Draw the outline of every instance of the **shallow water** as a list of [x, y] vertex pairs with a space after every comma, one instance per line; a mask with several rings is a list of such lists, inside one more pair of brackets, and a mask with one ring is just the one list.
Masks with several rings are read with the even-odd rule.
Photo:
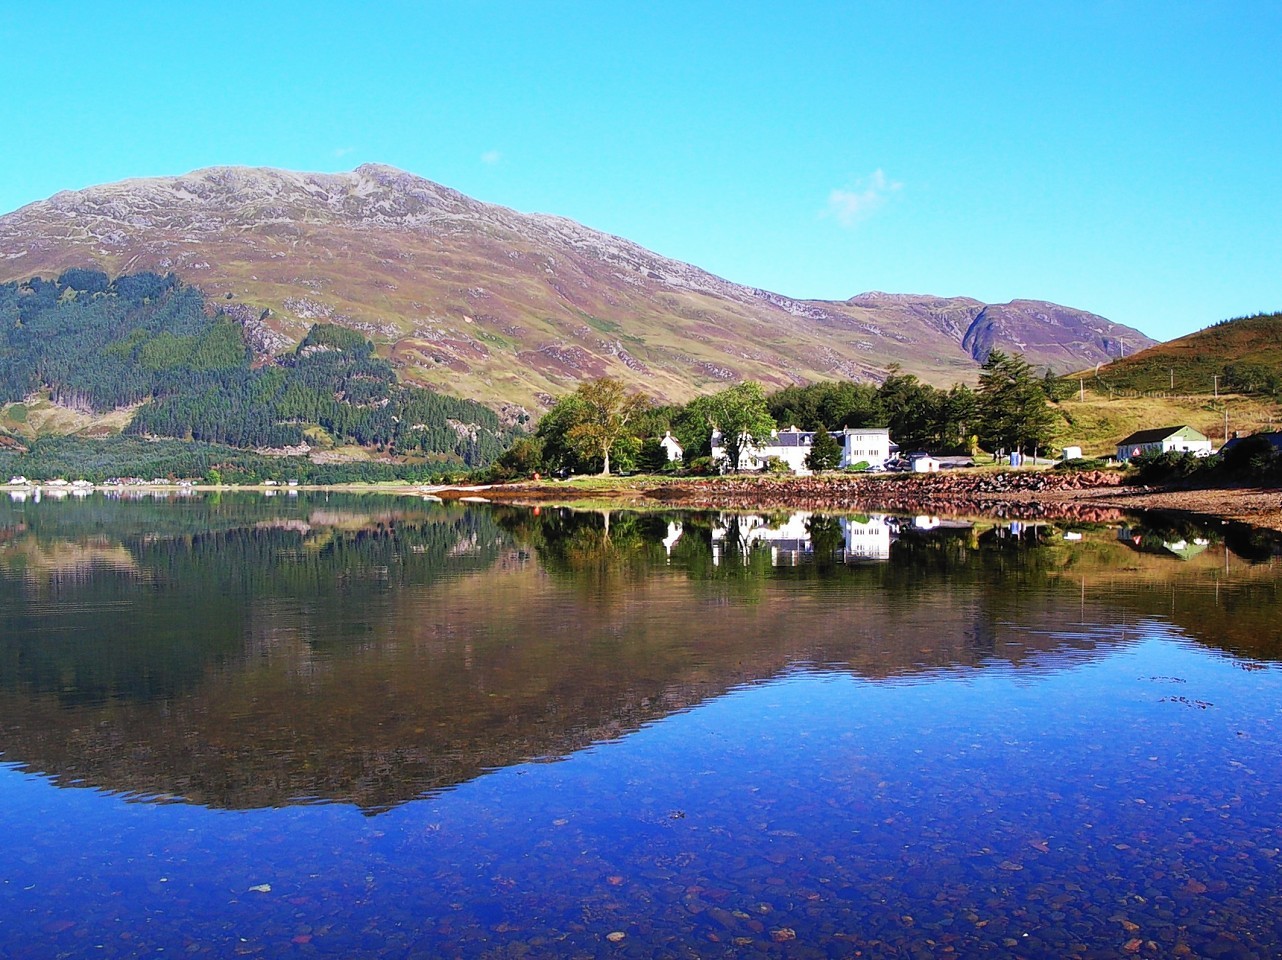
[[0, 870], [0, 956], [288, 956], [1271, 957], [1282, 955], [1282, 670], [1275, 543], [1243, 530], [1136, 521], [1124, 528], [941, 522], [934, 518], [597, 514], [338, 497], [120, 502], [97, 498], [0, 506], [0, 822], [7, 848]]

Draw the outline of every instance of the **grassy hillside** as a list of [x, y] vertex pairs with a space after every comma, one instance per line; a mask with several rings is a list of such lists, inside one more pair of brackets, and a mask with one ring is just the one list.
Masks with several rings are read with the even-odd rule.
[[0, 431], [25, 440], [32, 440], [44, 436], [76, 435], [86, 437], [118, 435], [128, 427], [137, 410], [137, 406], [126, 406], [99, 413], [87, 412], [59, 404], [46, 395], [37, 394], [26, 397], [23, 401], [0, 405]]
[[1136, 354], [1072, 376], [1083, 377], [1088, 388], [1115, 395], [1120, 392], [1161, 393], [1183, 396], [1215, 395], [1221, 393], [1276, 394], [1282, 391], [1282, 313], [1269, 313], [1223, 321], [1193, 334], [1149, 348]]
[[1208, 394], [1204, 396], [1133, 396], [1113, 395], [1087, 388], [1084, 401], [1075, 396], [1056, 405], [1066, 423], [1056, 439], [1058, 445], [1081, 445], [1086, 456], [1110, 456], [1115, 454], [1117, 441], [1137, 430], [1163, 426], [1187, 424], [1201, 431], [1218, 446], [1225, 440], [1225, 410], [1228, 410], [1228, 431], [1244, 434], [1279, 428], [1282, 424], [1282, 409], [1272, 397], [1221, 394], [1217, 399]]
[[1135, 430], [1185, 423], [1203, 432], [1218, 445], [1234, 433], [1245, 434], [1282, 427], [1282, 313], [1269, 313], [1223, 321], [1193, 334], [1155, 346], [1100, 367], [1084, 370], [1064, 378], [1067, 384], [1077, 383], [1078, 390], [1057, 406], [1067, 422], [1059, 440], [1061, 444], [1080, 444], [1087, 454], [1111, 454], [1117, 441]]

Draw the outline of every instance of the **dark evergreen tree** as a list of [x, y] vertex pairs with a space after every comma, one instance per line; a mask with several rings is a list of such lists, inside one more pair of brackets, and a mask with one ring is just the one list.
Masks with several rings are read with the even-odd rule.
[[1050, 407], [1041, 381], [1033, 374], [1031, 366], [1020, 356], [1009, 356], [995, 349], [984, 364], [978, 391], [979, 441], [996, 454], [1002, 451], [1033, 452], [1046, 449], [1053, 435], [1056, 418]]
[[805, 464], [807, 468], [815, 472], [834, 469], [840, 465], [843, 450], [841, 446], [828, 430], [819, 425], [816, 429], [810, 449], [805, 459]]

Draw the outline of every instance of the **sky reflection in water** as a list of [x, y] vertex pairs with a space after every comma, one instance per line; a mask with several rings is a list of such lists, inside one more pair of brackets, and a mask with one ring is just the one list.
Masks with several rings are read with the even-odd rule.
[[[521, 517], [483, 562], [455, 575], [386, 575], [356, 560], [359, 529], [314, 576], [246, 588], [277, 615], [276, 638], [336, 578], [380, 583], [360, 603], [402, 626], [310, 660], [236, 621], [250, 650], [217, 656], [164, 695], [115, 690], [88, 706], [66, 691], [38, 690], [43, 672], [8, 677], [4, 689], [0, 824], [8, 841], [0, 888], [0, 951], [6, 956], [258, 955], [423, 956], [950, 956], [1276, 956], [1282, 948], [1282, 800], [1277, 747], [1282, 675], [1274, 661], [1226, 652], [1189, 629], [1224, 620], [1234, 598], [1276, 589], [1270, 565], [1206, 560], [1146, 562], [1108, 530], [1095, 532], [1097, 560], [1067, 576], [1059, 538], [988, 552], [977, 539], [937, 578], [910, 549], [923, 591], [869, 568], [834, 570], [818, 580], [770, 567], [754, 580], [730, 579], [692, 562], [674, 574], [667, 554], [616, 579], [603, 555], [588, 556], [578, 530], [579, 568], [532, 558], [571, 555], [565, 544], [530, 543]], [[469, 668], [504, 705], [492, 719], [545, 761], [520, 761], [476, 732], [488, 721], [461, 691], [459, 714], [419, 712], [423, 724], [456, 723], [468, 748], [496, 761], [477, 771], [437, 753], [399, 760], [414, 744], [389, 739], [352, 776], [443, 770], [423, 800], [316, 779], [314, 789], [389, 801], [262, 806], [263, 783], [200, 787], [226, 803], [131, 803], [126, 797], [199, 780], [163, 777], [152, 759], [175, 749], [155, 727], [168, 715], [188, 725], [177, 736], [225, 777], [271, 778], [274, 750], [286, 792], [307, 780], [297, 770], [325, 758], [300, 728], [340, 705], [289, 706], [330, 673], [371, 711], [366, 685], [389, 690], [381, 727], [415, 704], [390, 676], [415, 661], [455, 655], [445, 628], [416, 634], [407, 654], [395, 641], [448, 600], [466, 607], [468, 578], [493, 602], [495, 619], [463, 636], [474, 657], [518, 656], [513, 609], [549, 616], [573, 598], [588, 647], [556, 646], [560, 630], [531, 633], [552, 659], [607, 646], [600, 667], [575, 676], [598, 691], [514, 724], [503, 710], [524, 711], [536, 698], [489, 665]], [[278, 725], [244, 748], [256, 757], [249, 773], [226, 760], [218, 718], [272, 694], [289, 701], [250, 719]], [[5, 573], [5, 642], [33, 628], [22, 604], [55, 582], [28, 564]], [[875, 669], [867, 638], [848, 622], [890, 608], [916, 632]], [[704, 616], [779, 629], [776, 607], [813, 635], [731, 643], [701, 628]], [[71, 601], [109, 572], [97, 566], [69, 586], [64, 562], [60, 591]], [[150, 560], [140, 541], [125, 533], [119, 543], [145, 574]], [[675, 643], [639, 631], [649, 605]], [[557, 672], [527, 658], [522, 677], [545, 685]], [[974, 630], [987, 617], [995, 635], [966, 640], [929, 634]], [[953, 619], [930, 597], [948, 583]], [[344, 750], [378, 738], [358, 727]], [[1053, 564], [1026, 563], [1034, 551], [1050, 551]], [[321, 553], [346, 536], [329, 529]], [[1175, 624], [1155, 611], [1183, 608]], [[291, 734], [305, 755], [287, 757]], [[442, 521], [404, 517], [404, 527]]]

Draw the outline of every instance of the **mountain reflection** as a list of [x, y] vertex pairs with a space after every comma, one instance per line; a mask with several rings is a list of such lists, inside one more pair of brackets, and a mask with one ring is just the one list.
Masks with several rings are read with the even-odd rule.
[[0, 506], [0, 746], [4, 760], [65, 783], [233, 809], [320, 800], [352, 802], [372, 812], [527, 759], [560, 756], [800, 665], [902, 683], [946, 671], [1062, 669], [1135, 638], [1140, 624], [1161, 623], [1240, 655], [1276, 658], [1277, 585], [1270, 541], [1238, 532], [1239, 544], [1186, 525], [1079, 528], [932, 518], [469, 508], [408, 501], [306, 496], [117, 503], [98, 498]]

